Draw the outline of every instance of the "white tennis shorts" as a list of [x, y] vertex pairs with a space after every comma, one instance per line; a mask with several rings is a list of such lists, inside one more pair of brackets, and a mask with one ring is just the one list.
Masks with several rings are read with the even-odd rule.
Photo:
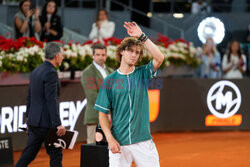
[[141, 142], [134, 144], [129, 145], [121, 146], [121, 153], [119, 153], [113, 154], [109, 149], [109, 167], [129, 167], [131, 166], [133, 161], [134, 161], [137, 167], [160, 167], [159, 161], [159, 157], [158, 152], [154, 143], [152, 140], [146, 140], [148, 141]]

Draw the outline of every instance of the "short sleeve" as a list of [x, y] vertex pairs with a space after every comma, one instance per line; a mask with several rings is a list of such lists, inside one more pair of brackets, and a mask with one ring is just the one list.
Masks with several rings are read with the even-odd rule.
[[154, 73], [153, 69], [154, 71], [153, 64], [153, 60], [151, 60], [148, 64], [143, 67], [143, 72], [145, 77], [150, 80], [157, 76], [158, 74], [158, 68]]
[[94, 109], [104, 113], [107, 114], [111, 111], [111, 104], [110, 99], [108, 94], [109, 92], [109, 88], [107, 87], [105, 87], [105, 83], [106, 83], [104, 79], [104, 82], [99, 91], [97, 99], [95, 104]]

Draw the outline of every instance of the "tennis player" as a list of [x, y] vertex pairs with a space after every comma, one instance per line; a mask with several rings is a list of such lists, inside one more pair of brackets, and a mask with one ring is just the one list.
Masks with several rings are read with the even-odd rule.
[[[153, 77], [157, 76], [157, 70], [164, 60], [164, 56], [158, 48], [145, 34], [135, 22], [125, 22], [124, 25], [130, 37], [125, 38], [117, 48], [116, 52], [116, 56], [120, 63], [120, 68], [105, 78], [104, 82], [99, 92], [94, 109], [99, 110], [99, 121], [107, 139], [109, 148], [109, 163], [110, 167], [130, 167], [133, 161], [134, 161], [137, 167], [156, 167], [160, 166], [158, 153], [150, 133], [149, 112], [148, 89], [149, 83]], [[143, 55], [145, 51], [145, 46], [153, 58], [148, 64], [140, 67], [135, 67], [136, 64]], [[111, 113], [112, 123], [111, 130], [108, 116], [109, 110]]]

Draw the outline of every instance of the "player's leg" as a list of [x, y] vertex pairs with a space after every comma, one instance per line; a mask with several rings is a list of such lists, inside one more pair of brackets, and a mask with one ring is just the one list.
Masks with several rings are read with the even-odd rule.
[[130, 150], [132, 154], [134, 160], [137, 167], [158, 167], [160, 166], [159, 161], [159, 157], [158, 152], [154, 143], [152, 140], [147, 140], [149, 141], [146, 141], [138, 143], [131, 145]]
[[132, 156], [130, 152], [127, 148], [126, 146], [121, 146], [121, 153], [119, 153], [113, 154], [109, 149], [109, 167], [131, 167], [132, 162], [133, 160]]

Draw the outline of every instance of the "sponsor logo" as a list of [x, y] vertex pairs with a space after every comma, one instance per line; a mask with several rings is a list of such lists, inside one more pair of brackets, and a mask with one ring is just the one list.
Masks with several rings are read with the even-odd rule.
[[[25, 121], [26, 105], [22, 105], [18, 106], [7, 106], [1, 107], [0, 120], [0, 134], [9, 133], [21, 132], [24, 131], [17, 127], [25, 127]], [[80, 115], [87, 103], [87, 99], [82, 100], [84, 101], [68, 101], [60, 102], [59, 107], [61, 121], [63, 126], [68, 127], [69, 127], [70, 130], [74, 130], [77, 121]], [[157, 118], [159, 113], [160, 97], [160, 90], [158, 89], [153, 89], [155, 90], [150, 90], [148, 91], [149, 97], [149, 104], [150, 122], [154, 122]]]
[[224, 80], [216, 83], [209, 89], [207, 96], [207, 104], [209, 111], [213, 114], [207, 116], [205, 122], [206, 126], [238, 126], [241, 124], [242, 120], [242, 116], [238, 114], [236, 114], [238, 111], [240, 107], [241, 103], [241, 94], [239, 89], [233, 82]]
[[61, 146], [61, 148], [66, 149], [66, 142], [64, 140], [60, 139], [58, 139], [58, 143], [54, 143], [54, 145], [56, 148], [60, 148]]
[[5, 149], [9, 149], [10, 148], [9, 145], [9, 140], [0, 140], [0, 150]]
[[[7, 133], [5, 132], [11, 133], [23, 130], [17, 128], [20, 127], [24, 127], [25, 125], [25, 121], [24, 119], [26, 111], [26, 106], [24, 105], [20, 105], [22, 106], [16, 106], [12, 107], [10, 106], [6, 106], [1, 108], [0, 121], [0, 127], [1, 125], [0, 133]], [[69, 130], [74, 130], [75, 126], [76, 123], [80, 114], [87, 103], [87, 99], [82, 100], [84, 101], [79, 101], [73, 102], [75, 101], [70, 101], [60, 102], [59, 107], [61, 121], [63, 126], [68, 127], [71, 129]]]

